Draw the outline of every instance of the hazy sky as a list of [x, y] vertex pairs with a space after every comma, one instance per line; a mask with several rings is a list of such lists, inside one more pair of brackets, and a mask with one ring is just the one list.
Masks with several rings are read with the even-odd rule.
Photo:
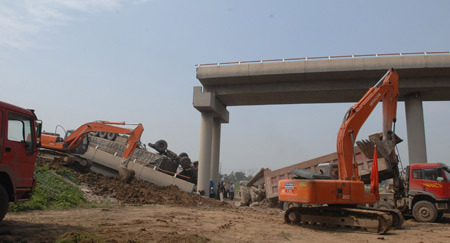
[[[36, 110], [38, 117], [43, 120], [45, 131], [53, 131], [58, 123], [68, 129], [94, 120], [124, 121], [143, 124], [145, 129], [142, 141], [148, 143], [162, 138], [168, 141], [170, 149], [176, 152], [187, 152], [193, 160], [198, 159], [199, 145], [200, 113], [192, 107], [193, 86], [201, 85], [196, 78], [195, 64], [202, 63], [298, 57], [399, 52], [446, 51], [450, 50], [450, 1], [276, 1], [148, 0], [0, 0], [0, 100]], [[221, 167], [222, 173], [233, 171], [255, 171], [262, 167], [275, 169], [336, 151], [336, 136], [344, 114], [352, 104], [312, 104], [304, 105], [229, 107], [230, 123], [222, 126]], [[449, 163], [450, 102], [425, 102], [424, 106], [428, 160]], [[358, 138], [365, 138], [370, 134], [381, 131], [381, 111], [378, 107], [361, 131]], [[400, 137], [406, 139], [406, 127], [403, 103], [399, 103], [397, 131]], [[405, 142], [398, 147], [404, 164], [408, 164], [407, 147]]]

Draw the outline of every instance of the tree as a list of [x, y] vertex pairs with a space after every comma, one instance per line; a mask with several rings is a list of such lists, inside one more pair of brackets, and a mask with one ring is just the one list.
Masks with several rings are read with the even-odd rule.
[[219, 177], [220, 179], [224, 179], [226, 181], [233, 181], [235, 185], [236, 184], [239, 184], [240, 181], [247, 181], [251, 179], [252, 177], [252, 175], [246, 175], [245, 172], [241, 171], [235, 172], [233, 171], [229, 174], [220, 174], [219, 172]]

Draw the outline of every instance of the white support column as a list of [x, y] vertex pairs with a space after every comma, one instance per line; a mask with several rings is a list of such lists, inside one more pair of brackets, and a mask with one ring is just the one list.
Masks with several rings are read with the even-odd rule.
[[409, 164], [427, 163], [426, 144], [424, 123], [423, 108], [421, 99], [417, 96], [411, 96], [406, 98], [405, 103], [406, 120], [407, 130], [408, 149], [409, 159]]
[[213, 179], [215, 183], [218, 178], [220, 143], [220, 135], [221, 123], [229, 123], [229, 113], [224, 105], [215, 97], [215, 93], [206, 91], [200, 86], [197, 87], [194, 87], [193, 100], [193, 104], [196, 109], [201, 112], [200, 150], [199, 157], [198, 179], [197, 184], [197, 189], [205, 192], [205, 196], [209, 196], [209, 187], [210, 179]]
[[218, 119], [214, 119], [212, 132], [212, 146], [211, 169], [210, 174], [215, 186], [216, 186], [219, 180], [219, 175], [218, 177], [219, 171], [219, 167], [220, 151], [220, 147], [221, 127], [221, 123]]
[[212, 136], [213, 118], [213, 114], [210, 112], [202, 112], [201, 115], [200, 143], [198, 173], [197, 190], [205, 192], [205, 196], [209, 197], [209, 190], [210, 174], [211, 162]]

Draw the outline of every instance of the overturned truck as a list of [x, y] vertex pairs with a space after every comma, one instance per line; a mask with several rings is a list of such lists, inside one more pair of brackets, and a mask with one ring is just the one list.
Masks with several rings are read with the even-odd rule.
[[[197, 168], [198, 162], [192, 163], [186, 153], [178, 155], [167, 149], [167, 144], [164, 140], [160, 140], [154, 144], [149, 143], [149, 146], [155, 149], [158, 153], [151, 153], [143, 144], [136, 148], [130, 159], [130, 163], [128, 165], [128, 169], [135, 171], [135, 178], [145, 180], [158, 185], [176, 185], [182, 190], [190, 193], [194, 190], [197, 179]], [[89, 135], [88, 139], [89, 143], [86, 152], [79, 156], [92, 162], [91, 170], [110, 176], [118, 175], [118, 169], [122, 161], [122, 156], [126, 146], [127, 136], [104, 136], [104, 134], [94, 133]]]

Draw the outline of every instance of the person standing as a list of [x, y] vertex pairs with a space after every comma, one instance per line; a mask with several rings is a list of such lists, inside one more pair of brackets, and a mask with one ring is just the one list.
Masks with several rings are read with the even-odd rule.
[[228, 179], [226, 186], [225, 185], [226, 193], [226, 198], [230, 198], [230, 193], [229, 195], [230, 191], [230, 185], [231, 185], [229, 180]]
[[224, 199], [224, 195], [225, 189], [224, 184], [226, 183], [221, 181], [219, 184], [219, 195], [220, 201], [223, 201]]
[[223, 192], [224, 190], [223, 194], [224, 196], [222, 197], [227, 198], [228, 198], [228, 185], [224, 180], [223, 185]]
[[215, 197], [215, 193], [216, 193], [214, 189], [214, 183], [211, 179], [210, 182], [210, 192], [209, 196], [210, 198], [214, 198]]
[[219, 180], [217, 184], [216, 199], [219, 200], [220, 200], [220, 193], [221, 183]]
[[230, 200], [234, 200], [234, 192], [235, 194], [234, 189], [234, 185], [233, 181], [231, 181], [230, 190]]

